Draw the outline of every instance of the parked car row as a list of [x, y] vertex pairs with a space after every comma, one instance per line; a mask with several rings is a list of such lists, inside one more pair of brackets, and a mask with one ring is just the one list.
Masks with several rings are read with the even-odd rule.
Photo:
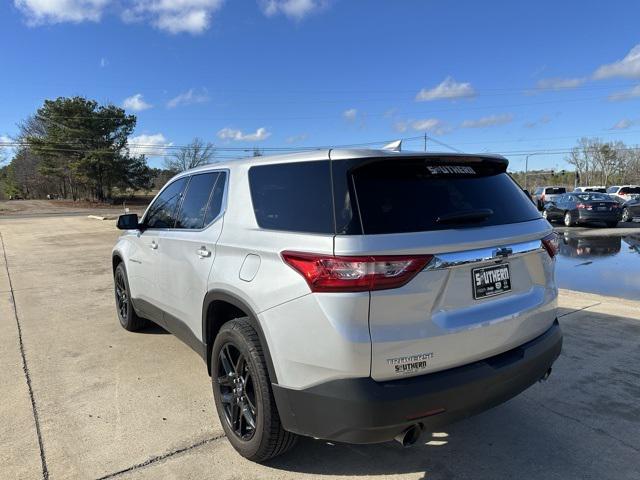
[[[601, 186], [586, 186], [576, 187], [573, 192], [567, 193], [566, 187], [548, 186], [537, 187], [531, 196], [533, 202], [549, 221], [562, 221], [568, 226], [598, 222], [613, 226], [619, 221], [630, 222], [640, 218], [640, 186], [634, 185], [623, 185], [607, 187]], [[583, 198], [579, 195], [588, 195]]]
[[615, 227], [621, 219], [622, 211], [620, 204], [608, 195], [601, 193], [586, 192], [584, 193], [570, 193], [558, 196], [553, 201], [549, 201], [545, 204], [543, 212], [543, 217], [551, 222], [556, 221], [562, 221], [566, 227], [570, 227], [579, 224], [603, 223], [610, 228]]

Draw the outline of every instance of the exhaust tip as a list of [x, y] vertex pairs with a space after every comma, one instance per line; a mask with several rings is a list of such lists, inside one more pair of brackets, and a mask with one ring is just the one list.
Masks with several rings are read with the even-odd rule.
[[539, 381], [542, 382], [546, 381], [548, 379], [552, 372], [552, 368], [550, 366], [549, 368], [545, 373], [540, 379]]
[[397, 442], [401, 444], [405, 448], [415, 444], [421, 435], [422, 431], [420, 424], [416, 424], [409, 427], [401, 433], [394, 438]]

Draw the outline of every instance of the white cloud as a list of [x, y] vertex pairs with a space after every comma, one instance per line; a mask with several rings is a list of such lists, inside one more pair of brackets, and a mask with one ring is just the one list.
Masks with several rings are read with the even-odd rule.
[[173, 98], [167, 102], [167, 108], [174, 108], [179, 106], [183, 106], [200, 103], [204, 103], [210, 100], [207, 91], [204, 89], [199, 92], [192, 88], [187, 91], [180, 94]]
[[443, 127], [443, 123], [441, 120], [434, 118], [424, 119], [418, 120], [411, 122], [411, 129], [418, 131], [433, 131], [439, 129]]
[[104, 67], [108, 66], [108, 60], [104, 57], [103, 56], [100, 60], [100, 67], [102, 68], [106, 68]]
[[308, 134], [306, 133], [301, 133], [303, 134], [289, 136], [285, 139], [286, 143], [290, 144], [303, 142], [304, 141], [308, 138]]
[[622, 130], [627, 129], [637, 124], [640, 124], [640, 120], [635, 120], [624, 118], [626, 119], [622, 119], [615, 124], [609, 129], [612, 130]]
[[104, 10], [111, 0], [14, 0], [14, 4], [27, 18], [27, 22], [32, 26], [44, 24], [52, 24], [66, 22], [78, 23], [86, 21], [91, 21], [96, 22], [100, 20]]
[[586, 78], [582, 77], [570, 78], [559, 78], [554, 78], [541, 79], [537, 82], [536, 87], [539, 90], [565, 90], [577, 88], [586, 82]]
[[126, 22], [132, 22], [147, 21], [157, 28], [173, 34], [184, 33], [199, 34], [206, 30], [210, 25], [212, 14], [219, 10], [225, 0], [134, 0], [133, 5], [122, 12], [122, 19]]
[[501, 114], [497, 115], [492, 115], [484, 117], [474, 120], [466, 120], [462, 122], [461, 127], [464, 128], [486, 128], [486, 127], [502, 125], [512, 122], [513, 118], [513, 114]]
[[546, 115], [534, 121], [529, 121], [525, 122], [523, 126], [526, 128], [534, 128], [538, 126], [550, 123], [552, 119], [550, 116]]
[[[158, 29], [174, 34], [184, 33], [199, 34], [208, 29], [214, 16], [221, 8], [226, 0], [22, 0], [13, 0], [14, 5], [22, 12], [30, 26], [68, 22], [75, 23], [88, 22], [99, 22], [106, 13], [113, 13], [117, 10], [125, 23], [146, 22]], [[298, 21], [328, 6], [330, 0], [258, 0], [260, 7], [266, 16], [283, 15], [291, 19]], [[101, 62], [101, 67], [105, 66], [106, 62]]]
[[394, 123], [393, 127], [396, 132], [402, 133], [406, 132], [409, 126], [409, 123], [401, 120]]
[[473, 97], [477, 94], [470, 83], [457, 83], [452, 77], [448, 76], [440, 84], [433, 88], [429, 89], [422, 88], [415, 97], [416, 101], [431, 101], [441, 99], [452, 99]]
[[393, 127], [396, 132], [403, 133], [410, 129], [422, 132], [430, 132], [436, 135], [443, 135], [451, 132], [452, 128], [443, 121], [436, 118], [425, 118], [427, 119], [407, 120], [399, 120], [394, 123]]
[[255, 133], [245, 133], [240, 130], [227, 127], [220, 130], [217, 134], [218, 138], [222, 140], [243, 141], [262, 141], [266, 139], [271, 136], [271, 132], [267, 131], [266, 127], [261, 127], [257, 129]]
[[8, 145], [2, 145], [5, 144], [9, 144], [15, 141], [7, 135], [0, 135], [0, 163], [5, 162], [9, 158], [13, 151], [13, 147]]
[[138, 93], [125, 99], [123, 102], [123, 108], [135, 111], [141, 111], [149, 109], [154, 106], [144, 101], [142, 94]]
[[260, 5], [264, 14], [268, 17], [273, 17], [281, 13], [291, 19], [299, 21], [310, 14], [318, 11], [326, 7], [329, 3], [325, 0], [259, 0]]
[[616, 77], [640, 78], [640, 43], [639, 45], [634, 46], [624, 58], [613, 63], [600, 66], [593, 75], [594, 79], [598, 80]]
[[164, 156], [168, 153], [165, 147], [171, 146], [171, 144], [162, 133], [158, 133], [149, 135], [145, 134], [129, 137], [128, 142], [128, 148], [131, 155], [139, 155], [144, 154], [149, 157], [160, 156]]
[[621, 101], [628, 100], [633, 98], [640, 97], [640, 85], [636, 85], [636, 86], [628, 90], [617, 92], [612, 94], [607, 98], [611, 101]]
[[344, 119], [348, 121], [349, 122], [354, 122], [356, 119], [358, 114], [358, 110], [354, 108], [350, 108], [350, 109], [345, 110], [342, 115]]

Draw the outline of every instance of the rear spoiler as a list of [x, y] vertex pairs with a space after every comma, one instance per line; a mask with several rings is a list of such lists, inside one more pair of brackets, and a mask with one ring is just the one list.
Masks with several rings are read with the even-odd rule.
[[[413, 154], [396, 154], [378, 157], [365, 157], [355, 166], [351, 169], [352, 171], [380, 162], [399, 163], [397, 164], [406, 163], [423, 162], [425, 166], [438, 166], [451, 168], [469, 166], [481, 166], [491, 168], [494, 174], [502, 173], [506, 172], [509, 162], [505, 157], [494, 155], [456, 154]], [[456, 173], [455, 171], [445, 172], [442, 173]], [[351, 161], [356, 161], [359, 159], [355, 158]]]

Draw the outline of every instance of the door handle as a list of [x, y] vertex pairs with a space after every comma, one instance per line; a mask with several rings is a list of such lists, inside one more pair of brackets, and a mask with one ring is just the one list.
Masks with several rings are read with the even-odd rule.
[[152, 241], [149, 246], [150, 246], [150, 248], [155, 250], [156, 249], [158, 248], [158, 244], [154, 241]]
[[210, 257], [211, 255], [211, 251], [207, 250], [203, 245], [200, 249], [198, 249], [196, 253], [197, 253], [200, 258]]

